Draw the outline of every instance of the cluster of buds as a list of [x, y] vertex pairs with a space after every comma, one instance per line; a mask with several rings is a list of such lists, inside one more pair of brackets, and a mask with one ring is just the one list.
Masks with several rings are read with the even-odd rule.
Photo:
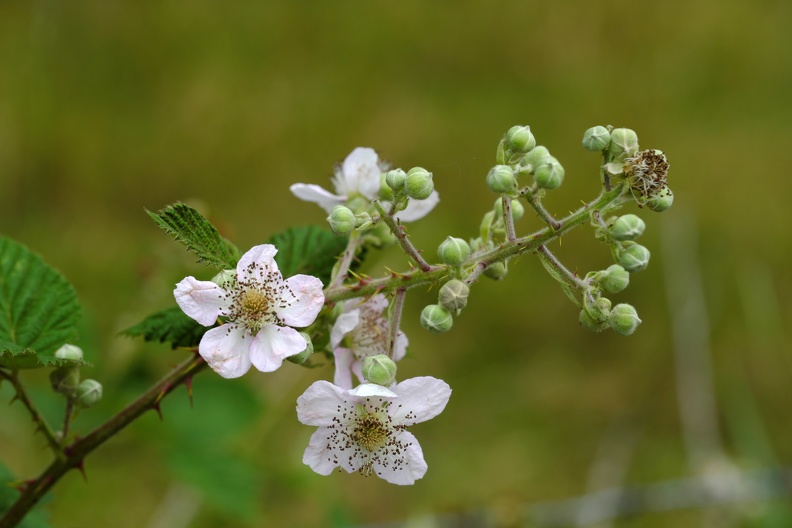
[[74, 404], [81, 408], [89, 408], [98, 403], [102, 397], [102, 386], [98, 381], [91, 379], [81, 379], [80, 372], [80, 365], [84, 357], [82, 349], [74, 345], [64, 344], [53, 354], [56, 358], [67, 361], [68, 363], [53, 370], [50, 374], [50, 381], [53, 391], [61, 394]]

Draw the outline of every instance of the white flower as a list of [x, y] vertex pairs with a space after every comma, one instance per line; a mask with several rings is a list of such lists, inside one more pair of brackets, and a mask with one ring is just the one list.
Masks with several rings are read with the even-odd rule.
[[[376, 152], [372, 148], [356, 147], [346, 158], [340, 167], [335, 170], [335, 174], [332, 180], [337, 194], [334, 194], [317, 185], [298, 183], [290, 186], [291, 192], [298, 198], [302, 200], [316, 203], [330, 214], [334, 206], [346, 204], [353, 198], [357, 196], [362, 196], [368, 200], [372, 200], [378, 197], [381, 183], [382, 166]], [[414, 221], [420, 219], [431, 211], [439, 201], [439, 194], [434, 190], [427, 200], [410, 200], [406, 209], [398, 213], [394, 216], [401, 221]]]
[[271, 372], [280, 367], [284, 358], [300, 353], [306, 348], [306, 340], [291, 326], [302, 327], [312, 324], [324, 303], [323, 286], [318, 278], [306, 275], [297, 275], [284, 280], [273, 258], [278, 251], [273, 245], [266, 244], [253, 247], [238, 262], [235, 275], [227, 274], [222, 286], [210, 281], [199, 281], [190, 276], [178, 283], [174, 291], [176, 302], [186, 314], [204, 326], [212, 326], [220, 315], [226, 319], [225, 324], [207, 331], [199, 344], [199, 352], [213, 370], [226, 378], [236, 378], [247, 372], [251, 365], [264, 372]]
[[[334, 383], [345, 389], [352, 389], [352, 372], [354, 372], [361, 384], [364, 380], [362, 373], [362, 362], [366, 357], [381, 354], [388, 355], [388, 340], [390, 325], [389, 321], [383, 314], [389, 303], [384, 295], [378, 294], [361, 304], [356, 301], [347, 301], [344, 305], [344, 312], [337, 319], [331, 331], [330, 342], [335, 357], [335, 368]], [[400, 331], [396, 337], [393, 348], [392, 360], [399, 361], [404, 357], [408, 343], [407, 337]]]
[[428, 420], [438, 415], [445, 407], [451, 395], [451, 389], [444, 381], [430, 377], [418, 377], [403, 381], [390, 389], [374, 384], [361, 384], [353, 390], [345, 390], [326, 381], [316, 381], [297, 400], [297, 417], [303, 424], [317, 426], [303, 455], [303, 462], [321, 475], [329, 475], [337, 466], [348, 472], [357, 471], [366, 476], [373, 474], [393, 484], [408, 485], [423, 477], [427, 469], [421, 448], [414, 436], [406, 430], [408, 426]]

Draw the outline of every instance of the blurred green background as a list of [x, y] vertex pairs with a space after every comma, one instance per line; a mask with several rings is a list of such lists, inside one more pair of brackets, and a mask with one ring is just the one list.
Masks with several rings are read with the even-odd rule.
[[[357, 146], [369, 146], [401, 168], [422, 165], [433, 171], [442, 202], [429, 218], [409, 227], [414, 242], [430, 256], [444, 236], [474, 236], [481, 215], [495, 200], [483, 182], [501, 135], [513, 124], [526, 124], [566, 167], [566, 184], [545, 202], [559, 216], [598, 193], [598, 157], [579, 147], [584, 129], [597, 124], [633, 127], [643, 148], [661, 148], [669, 156], [675, 207], [662, 215], [642, 211], [653, 261], [615, 301], [635, 304], [644, 322], [634, 337], [590, 333], [577, 325], [577, 311], [532, 256], [518, 261], [504, 282], [481, 281], [473, 290], [469, 306], [448, 335], [431, 336], [416, 323], [421, 307], [434, 299], [434, 292], [414, 291], [407, 298], [404, 327], [411, 341], [411, 356], [400, 365], [400, 378], [429, 374], [446, 380], [455, 391], [444, 414], [414, 428], [430, 467], [426, 477], [409, 489], [354, 475], [317, 476], [300, 461], [312, 429], [296, 422], [295, 399], [313, 380], [332, 377], [330, 366], [312, 370], [288, 366], [271, 375], [254, 372], [235, 382], [204, 375], [195, 380], [195, 405], [191, 411], [183, 389], [163, 403], [164, 423], [149, 413], [86, 460], [87, 483], [76, 473], [66, 475], [45, 506], [54, 527], [342, 526], [416, 520], [432, 527], [433, 517], [477, 512], [499, 526], [518, 526], [524, 507], [612, 486], [634, 486], [732, 468], [746, 470], [792, 464], [790, 321], [792, 114], [792, 3], [780, 0], [480, 2], [143, 2], [0, 2], [0, 232], [29, 246], [73, 282], [86, 309], [80, 344], [96, 367], [84, 374], [103, 381], [106, 399], [74, 424], [83, 432], [108, 417], [183, 358], [183, 353], [116, 336], [150, 312], [173, 305], [172, 286], [188, 273], [205, 278], [211, 274], [157, 229], [145, 213], [181, 199], [200, 208], [243, 250], [294, 224], [323, 223], [325, 213], [288, 193], [294, 181], [328, 186], [333, 166]], [[791, 526], [787, 498], [704, 511], [699, 508], [618, 520], [613, 526]], [[1, 461], [19, 477], [33, 477], [49, 462], [49, 455], [19, 404], [0, 406]], [[581, 274], [610, 265], [610, 253], [585, 228], [571, 233], [557, 249], [564, 262]], [[48, 392], [45, 371], [28, 375], [36, 402], [56, 422], [62, 403]], [[407, 267], [405, 256], [393, 249], [370, 256], [366, 271]], [[693, 388], [678, 406], [676, 350], [694, 363], [682, 369]], [[679, 408], [703, 412], [699, 451]], [[540, 225], [530, 212], [516, 227], [524, 234]]]

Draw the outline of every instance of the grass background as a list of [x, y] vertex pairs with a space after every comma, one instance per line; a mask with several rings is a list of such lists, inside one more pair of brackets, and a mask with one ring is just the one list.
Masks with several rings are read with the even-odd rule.
[[[404, 322], [412, 354], [400, 367], [400, 376], [431, 375], [447, 380], [455, 391], [444, 415], [414, 428], [431, 468], [423, 480], [407, 489], [349, 474], [320, 477], [299, 462], [311, 430], [295, 421], [294, 400], [312, 380], [330, 377], [330, 367], [310, 371], [294, 367], [229, 383], [206, 376], [195, 381], [195, 408], [178, 394], [164, 403], [165, 422], [147, 414], [87, 461], [88, 483], [71, 473], [55, 490], [47, 506], [53, 526], [345, 526], [482, 510], [503, 525], [516, 522], [522, 505], [583, 494], [603, 446], [630, 459], [615, 484], [635, 485], [691, 475], [675, 393], [672, 318], [687, 306], [669, 303], [666, 292], [680, 261], [686, 276], [698, 277], [706, 311], [693, 314], [705, 331], [711, 354], [722, 446], [734, 466], [745, 469], [792, 463], [790, 313], [792, 253], [790, 245], [792, 42], [792, 4], [779, 0], [483, 2], [237, 2], [224, 5], [173, 0], [137, 4], [103, 0], [68, 3], [41, 1], [0, 3], [0, 233], [25, 243], [73, 282], [86, 309], [80, 343], [105, 389], [105, 400], [75, 424], [84, 430], [111, 414], [182, 358], [179, 353], [116, 336], [151, 311], [172, 305], [171, 288], [186, 274], [208, 274], [156, 228], [144, 213], [181, 199], [199, 207], [243, 249], [293, 224], [323, 223], [324, 212], [291, 196], [287, 187], [295, 181], [328, 185], [332, 167], [356, 146], [371, 146], [398, 167], [424, 166], [433, 171], [442, 202], [430, 217], [409, 229], [415, 243], [429, 254], [446, 235], [471, 237], [494, 198], [483, 183], [498, 141], [509, 126], [526, 123], [567, 169], [566, 184], [546, 201], [549, 209], [560, 216], [596, 194], [598, 157], [579, 147], [584, 129], [600, 123], [636, 129], [642, 148], [662, 148], [669, 156], [675, 205], [667, 214], [643, 212], [653, 261], [616, 300], [634, 303], [645, 322], [634, 336], [594, 335], [577, 326], [577, 311], [531, 257], [520, 260], [504, 282], [481, 281], [452, 332], [436, 337], [421, 330], [416, 318], [434, 292], [410, 292]], [[792, 521], [784, 500], [713, 513], [694, 511], [640, 516], [615, 523], [622, 527], [719, 525], [726, 517], [736, 526], [783, 526]], [[3, 463], [21, 478], [35, 475], [49, 460], [19, 404], [0, 408], [0, 448]], [[585, 230], [576, 230], [556, 250], [580, 274], [610, 265], [610, 253]], [[37, 402], [54, 421], [62, 413], [41, 372], [29, 375]], [[370, 271], [407, 265], [397, 250], [371, 256]], [[538, 225], [529, 213], [517, 226], [523, 234]]]

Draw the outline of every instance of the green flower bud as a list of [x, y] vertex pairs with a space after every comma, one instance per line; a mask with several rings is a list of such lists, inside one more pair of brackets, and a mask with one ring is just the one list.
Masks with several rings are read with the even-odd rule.
[[470, 290], [469, 286], [460, 280], [456, 279], [452, 279], [445, 283], [441, 288], [439, 292], [438, 299], [439, 304], [448, 311], [458, 315], [466, 305]]
[[523, 156], [520, 162], [521, 167], [527, 172], [533, 173], [536, 167], [546, 158], [551, 157], [551, 156], [547, 148], [543, 146], [537, 146], [524, 156]]
[[618, 218], [610, 227], [609, 231], [613, 239], [621, 241], [635, 240], [642, 235], [646, 227], [644, 221], [636, 215], [632, 214], [627, 214]]
[[601, 332], [609, 327], [607, 321], [603, 322], [595, 320], [592, 316], [588, 314], [586, 310], [581, 310], [579, 314], [579, 321], [581, 325], [590, 330], [596, 332]]
[[670, 188], [666, 187], [650, 195], [646, 200], [644, 205], [653, 211], [658, 212], [662, 212], [670, 208], [673, 203], [674, 196]]
[[340, 235], [345, 235], [351, 233], [354, 229], [356, 225], [356, 217], [352, 210], [342, 205], [336, 205], [332, 210], [327, 220], [333, 233]]
[[650, 251], [645, 247], [637, 243], [633, 243], [629, 245], [625, 245], [618, 255], [618, 263], [628, 272], [633, 273], [644, 270], [648, 265], [650, 258]]
[[498, 193], [506, 193], [513, 192], [516, 187], [516, 181], [514, 173], [511, 167], [507, 165], [495, 165], [489, 172], [486, 178], [486, 182], [491, 191]]
[[608, 298], [600, 297], [593, 303], [586, 303], [585, 310], [592, 319], [597, 322], [607, 322], [609, 314], [611, 310], [612, 303]]
[[450, 330], [453, 324], [453, 317], [446, 309], [439, 305], [427, 305], [422, 311], [420, 318], [420, 325], [432, 333], [438, 334]]
[[604, 126], [596, 126], [588, 129], [584, 134], [582, 142], [583, 147], [587, 150], [595, 152], [599, 152], [608, 147], [611, 137], [610, 132]]
[[408, 171], [404, 183], [404, 189], [406, 194], [411, 198], [419, 200], [423, 200], [429, 197], [434, 189], [432, 173], [421, 167], [414, 167]]
[[494, 262], [487, 267], [482, 274], [494, 280], [499, 280], [503, 279], [506, 275], [508, 271], [506, 265], [502, 262]]
[[76, 360], [82, 360], [84, 356], [81, 348], [74, 345], [68, 344], [64, 344], [55, 352], [54, 356], [59, 359]]
[[397, 191], [401, 190], [404, 186], [407, 175], [401, 168], [391, 170], [386, 173], [385, 178], [386, 183], [393, 191]]
[[80, 383], [80, 373], [79, 368], [66, 366], [53, 370], [50, 374], [50, 381], [53, 391], [69, 396], [75, 393]]
[[81, 407], [88, 408], [94, 405], [100, 401], [102, 397], [102, 386], [98, 381], [91, 379], [86, 379], [81, 382], [77, 388], [75, 398], [76, 403]]
[[307, 333], [303, 332], [299, 332], [301, 336], [305, 339], [306, 343], [306, 348], [301, 352], [297, 354], [292, 356], [288, 356], [286, 359], [292, 363], [300, 365], [304, 363], [314, 352], [312, 341], [310, 337]]
[[626, 128], [617, 128], [611, 131], [608, 149], [614, 160], [622, 160], [635, 154], [639, 150], [637, 134], [633, 130]]
[[541, 161], [539, 165], [535, 167], [534, 174], [535, 181], [540, 188], [552, 190], [558, 188], [562, 183], [564, 178], [565, 172], [561, 164], [554, 157], [546, 157]]
[[608, 321], [609, 327], [619, 334], [626, 336], [630, 335], [635, 332], [638, 326], [642, 321], [638, 316], [634, 307], [628, 304], [617, 304], [611, 311]]
[[506, 141], [511, 151], [518, 152], [528, 152], [536, 146], [536, 141], [531, 131], [529, 126], [515, 126], [510, 128], [506, 135]]
[[[524, 207], [521, 202], [517, 199], [511, 199], [510, 206], [512, 219], [516, 221], [523, 217], [525, 211]], [[494, 209], [496, 214], [498, 218], [502, 218], [503, 214], [503, 203], [500, 197], [495, 200]]]
[[385, 174], [381, 174], [381, 183], [379, 193], [379, 199], [386, 201], [393, 201], [394, 197], [393, 191], [387, 183]]
[[621, 266], [617, 264], [613, 264], [606, 269], [600, 277], [599, 284], [604, 291], [610, 294], [615, 294], [625, 289], [629, 284], [629, 273]]
[[386, 355], [382, 354], [367, 357], [363, 360], [362, 369], [362, 373], [365, 380], [371, 383], [387, 387], [391, 386], [395, 381], [396, 377], [397, 367], [394, 361]]
[[214, 276], [211, 281], [223, 288], [226, 289], [236, 280], [236, 270], [223, 270]]
[[461, 238], [449, 237], [439, 245], [437, 252], [442, 262], [451, 266], [460, 266], [470, 255], [471, 249], [467, 242]]

